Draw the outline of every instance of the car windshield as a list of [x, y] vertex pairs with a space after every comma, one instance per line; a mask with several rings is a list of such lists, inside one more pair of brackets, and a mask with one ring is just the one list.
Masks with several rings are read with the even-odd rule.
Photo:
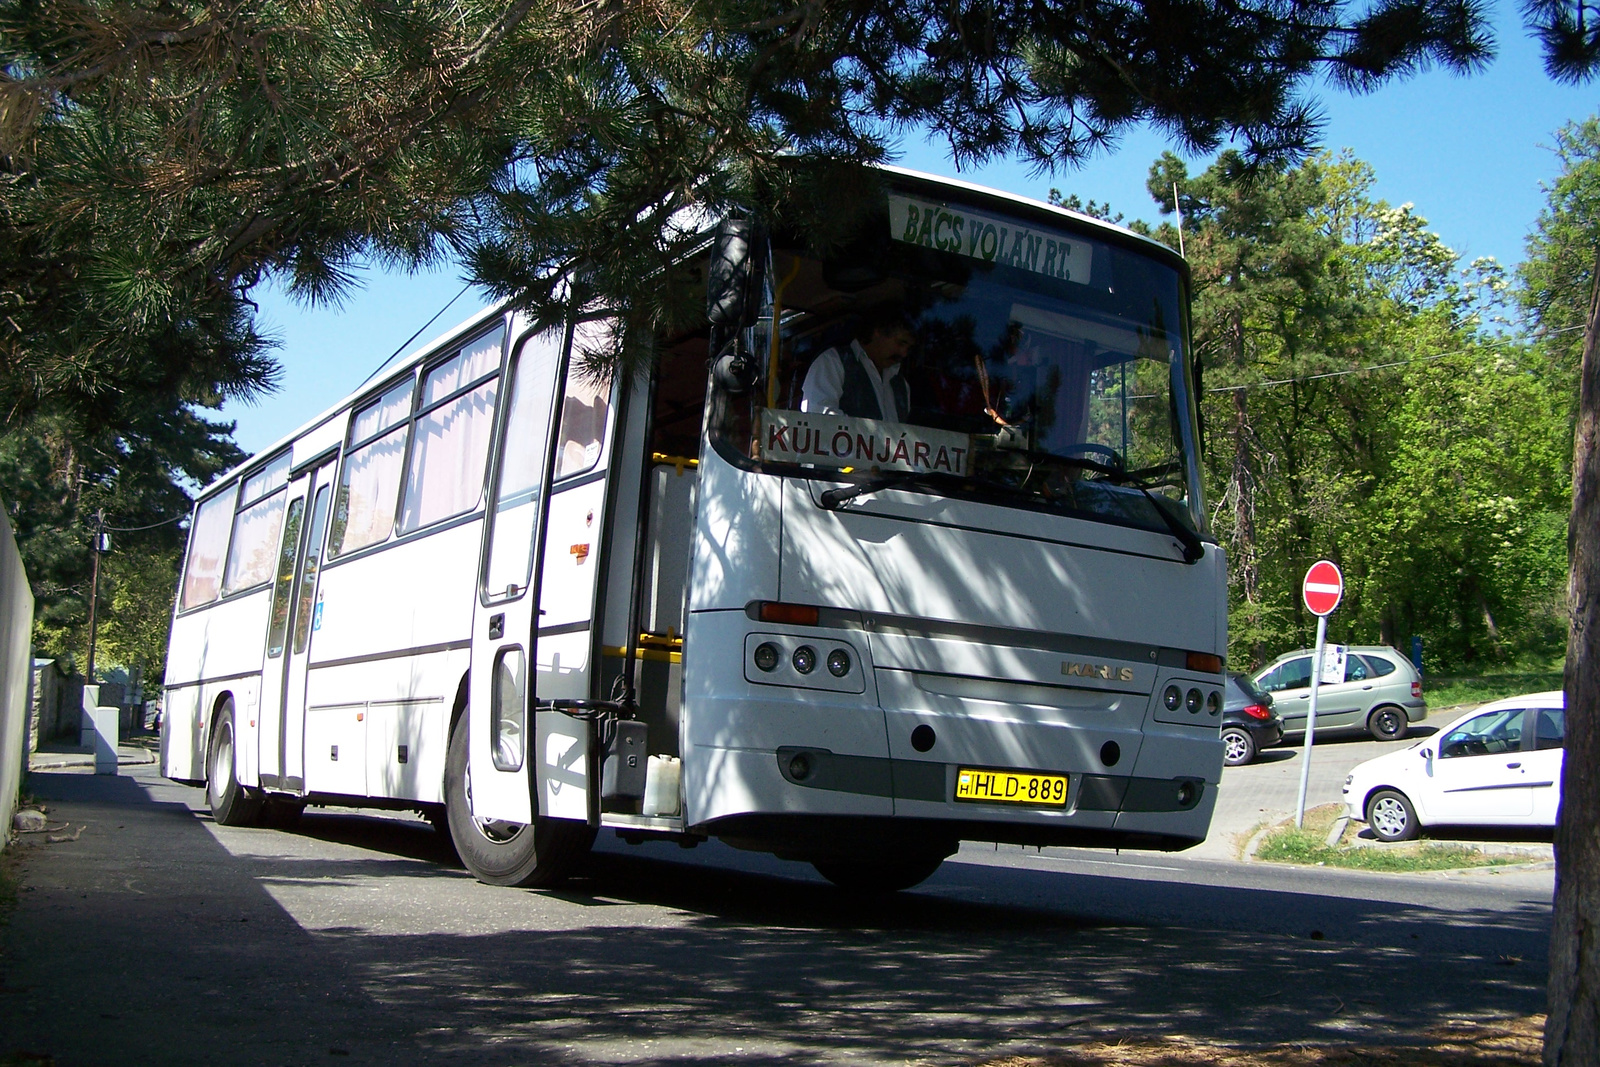
[[918, 492], [983, 498], [1161, 530], [1200, 527], [1186, 343], [1185, 289], [1179, 271], [1158, 256], [1094, 237], [1065, 215], [1054, 221], [1015, 216], [892, 190], [883, 211], [871, 213], [854, 241], [828, 255], [813, 253], [799, 240], [774, 239], [765, 334], [756, 341], [764, 373], [748, 404], [728, 404], [714, 430], [731, 452], [788, 473], [846, 483], [901, 484]]
[[1241, 706], [1253, 703], [1268, 703], [1268, 698], [1246, 675], [1229, 675], [1227, 681], [1227, 694], [1230, 705], [1236, 702]]

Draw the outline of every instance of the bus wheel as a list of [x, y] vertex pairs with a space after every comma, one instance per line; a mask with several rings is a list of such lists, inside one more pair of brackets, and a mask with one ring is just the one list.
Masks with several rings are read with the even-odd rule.
[[473, 818], [471, 811], [471, 779], [468, 755], [468, 722], [463, 715], [451, 734], [447, 755], [445, 780], [446, 816], [450, 836], [460, 860], [479, 881], [494, 885], [521, 887], [541, 887], [554, 885], [568, 876], [578, 860], [591, 848], [596, 832], [585, 824], [536, 818], [532, 826], [495, 820]]
[[880, 861], [816, 861], [813, 865], [822, 876], [840, 888], [853, 893], [874, 894], [895, 892], [911, 888], [927, 879], [940, 867], [945, 857], [941, 853]]
[[250, 795], [238, 782], [236, 772], [234, 713], [233, 703], [229, 699], [218, 712], [214, 726], [208, 758], [207, 798], [215, 823], [228, 826], [243, 826], [253, 823], [261, 808], [262, 799]]

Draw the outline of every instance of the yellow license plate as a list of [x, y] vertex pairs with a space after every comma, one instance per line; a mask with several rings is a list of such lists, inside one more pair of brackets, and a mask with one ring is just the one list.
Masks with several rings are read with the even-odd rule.
[[1068, 776], [1030, 774], [965, 767], [958, 769], [955, 800], [1008, 803], [1038, 806], [1064, 807], [1066, 803]]

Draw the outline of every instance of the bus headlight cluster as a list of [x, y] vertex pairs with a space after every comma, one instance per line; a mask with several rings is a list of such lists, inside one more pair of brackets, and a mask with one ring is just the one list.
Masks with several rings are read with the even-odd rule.
[[1203, 703], [1203, 697], [1201, 691], [1197, 688], [1190, 688], [1186, 694], [1185, 703], [1185, 707], [1190, 714], [1199, 714]]
[[1221, 705], [1221, 694], [1217, 691], [1213, 690], [1207, 694], [1205, 704], [1207, 713], [1212, 716], [1220, 715]]
[[865, 689], [865, 673], [855, 648], [845, 642], [825, 637], [759, 633], [746, 636], [744, 673], [747, 680], [765, 685], [790, 686], [841, 692], [860, 693]]
[[1167, 710], [1176, 712], [1183, 702], [1183, 695], [1180, 689], [1175, 685], [1169, 685], [1166, 689], [1163, 695], [1163, 701]]

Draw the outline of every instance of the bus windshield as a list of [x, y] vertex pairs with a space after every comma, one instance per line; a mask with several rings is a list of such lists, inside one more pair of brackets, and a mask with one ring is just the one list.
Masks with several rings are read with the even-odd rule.
[[767, 285], [769, 305], [754, 345], [764, 373], [750, 400], [725, 404], [713, 426], [725, 450], [772, 471], [856, 485], [823, 495], [825, 505], [893, 485], [925, 493], [973, 498], [1160, 530], [1200, 526], [1187, 355], [1184, 283], [1177, 269], [1151, 254], [1077, 230], [1072, 219], [1041, 221], [895, 190], [854, 241], [822, 256], [793, 241], [774, 240]]

